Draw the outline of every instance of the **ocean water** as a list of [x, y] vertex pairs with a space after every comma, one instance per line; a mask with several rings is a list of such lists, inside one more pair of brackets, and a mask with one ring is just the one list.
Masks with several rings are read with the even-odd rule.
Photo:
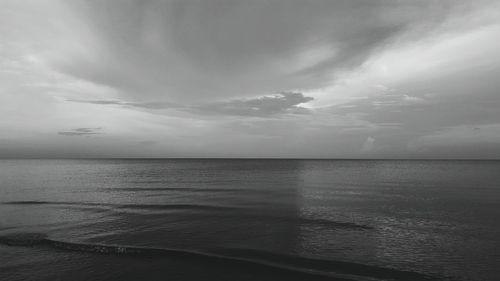
[[[18, 280], [451, 280], [500, 280], [500, 161], [289, 160], [196, 160], [137, 160], [0, 160], [0, 238], [0, 281]], [[43, 237], [26, 246], [12, 246], [12, 238], [27, 244], [21, 233], [36, 233]]]

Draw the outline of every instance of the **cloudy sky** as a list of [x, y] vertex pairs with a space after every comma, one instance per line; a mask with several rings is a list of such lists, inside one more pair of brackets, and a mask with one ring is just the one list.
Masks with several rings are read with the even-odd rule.
[[206, 0], [152, 1], [110, 0], [106, 1], [0, 0], [0, 157], [260, 157], [353, 158], [500, 158], [500, 0], [390, 0]]

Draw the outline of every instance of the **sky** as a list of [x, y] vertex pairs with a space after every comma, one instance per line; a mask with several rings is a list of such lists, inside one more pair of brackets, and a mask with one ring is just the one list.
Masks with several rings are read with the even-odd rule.
[[500, 158], [500, 0], [495, 0], [323, 0], [180, 0], [176, 1], [136, 0], [43, 0], [0, 0], [0, 157], [205, 157], [330, 158]]

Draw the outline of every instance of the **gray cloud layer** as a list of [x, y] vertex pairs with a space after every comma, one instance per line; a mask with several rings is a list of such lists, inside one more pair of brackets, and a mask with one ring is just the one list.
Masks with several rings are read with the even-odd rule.
[[176, 0], [42, 1], [0, 1], [0, 156], [47, 156], [160, 157], [354, 157], [399, 158], [444, 157], [500, 157], [500, 102], [499, 91], [500, 55], [497, 47], [500, 36], [500, 2], [496, 0], [461, 1], [449, 0], [398, 1], [372, 0], [261, 0]]
[[[84, 27], [92, 33], [91, 53], [83, 52], [65, 60], [55, 60], [57, 67], [65, 73], [97, 83], [118, 88], [131, 98], [158, 97], [168, 96], [173, 101], [188, 101], [239, 96], [254, 96], [256, 92], [273, 92], [285, 89], [317, 87], [325, 82], [323, 75], [329, 75], [333, 70], [358, 66], [374, 51], [410, 26], [423, 22], [427, 23], [446, 16], [447, 3], [443, 1], [404, 1], [397, 4], [364, 0], [327, 1], [319, 0], [305, 2], [292, 0], [280, 1], [115, 1], [99, 2], [70, 2], [78, 16], [90, 24]], [[81, 42], [84, 47], [87, 42]]]

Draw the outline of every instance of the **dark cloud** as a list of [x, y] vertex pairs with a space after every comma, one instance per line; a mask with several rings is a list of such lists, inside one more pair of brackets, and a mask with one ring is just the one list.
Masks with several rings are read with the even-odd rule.
[[431, 26], [430, 22], [446, 18], [450, 4], [444, 1], [399, 1], [395, 3], [367, 0], [342, 0], [338, 1], [318, 0], [304, 2], [291, 0], [261, 1], [229, 1], [225, 0], [187, 1], [182, 0], [164, 1], [149, 0], [143, 1], [110, 1], [105, 2], [85, 1], [73, 1], [68, 4], [81, 19], [87, 23], [86, 27], [93, 35], [92, 47], [82, 52], [85, 56], [75, 56], [59, 61], [55, 65], [58, 69], [73, 76], [118, 89], [128, 98], [148, 96], [154, 98], [168, 96], [174, 101], [186, 102], [199, 101], [208, 102], [212, 99], [250, 97], [256, 93], [271, 92], [277, 89], [292, 89], [318, 87], [329, 83], [330, 77], [324, 76], [338, 70], [359, 66], [374, 52], [396, 36], [423, 22]]
[[164, 109], [176, 107], [178, 106], [171, 103], [165, 102], [128, 102], [116, 100], [66, 100], [72, 102], [73, 102], [93, 104], [106, 105], [117, 105], [125, 107], [133, 107], [149, 109]]
[[261, 116], [263, 117], [281, 114], [304, 114], [309, 113], [309, 110], [303, 107], [299, 106], [299, 104], [306, 103], [313, 100], [313, 98], [304, 96], [302, 93], [294, 93], [288, 92], [286, 93], [282, 93], [272, 96], [265, 96], [253, 99], [239, 99], [223, 102], [208, 104], [196, 107], [193, 111], [200, 113], [247, 116]]
[[98, 127], [96, 128], [76, 128], [69, 131], [62, 131], [58, 132], [59, 135], [68, 136], [89, 136], [94, 135], [101, 134], [100, 130], [103, 128]]
[[309, 109], [299, 106], [299, 104], [306, 103], [313, 100], [313, 98], [304, 96], [302, 93], [285, 92], [270, 96], [264, 96], [252, 99], [235, 99], [227, 101], [198, 105], [183, 105], [164, 102], [147, 102], [143, 103], [129, 102], [117, 100], [67, 100], [73, 102], [104, 105], [116, 105], [126, 107], [130, 107], [148, 109], [166, 109], [171, 108], [196, 114], [210, 114], [248, 116], [261, 116], [263, 117], [281, 114], [305, 114], [310, 113]]

